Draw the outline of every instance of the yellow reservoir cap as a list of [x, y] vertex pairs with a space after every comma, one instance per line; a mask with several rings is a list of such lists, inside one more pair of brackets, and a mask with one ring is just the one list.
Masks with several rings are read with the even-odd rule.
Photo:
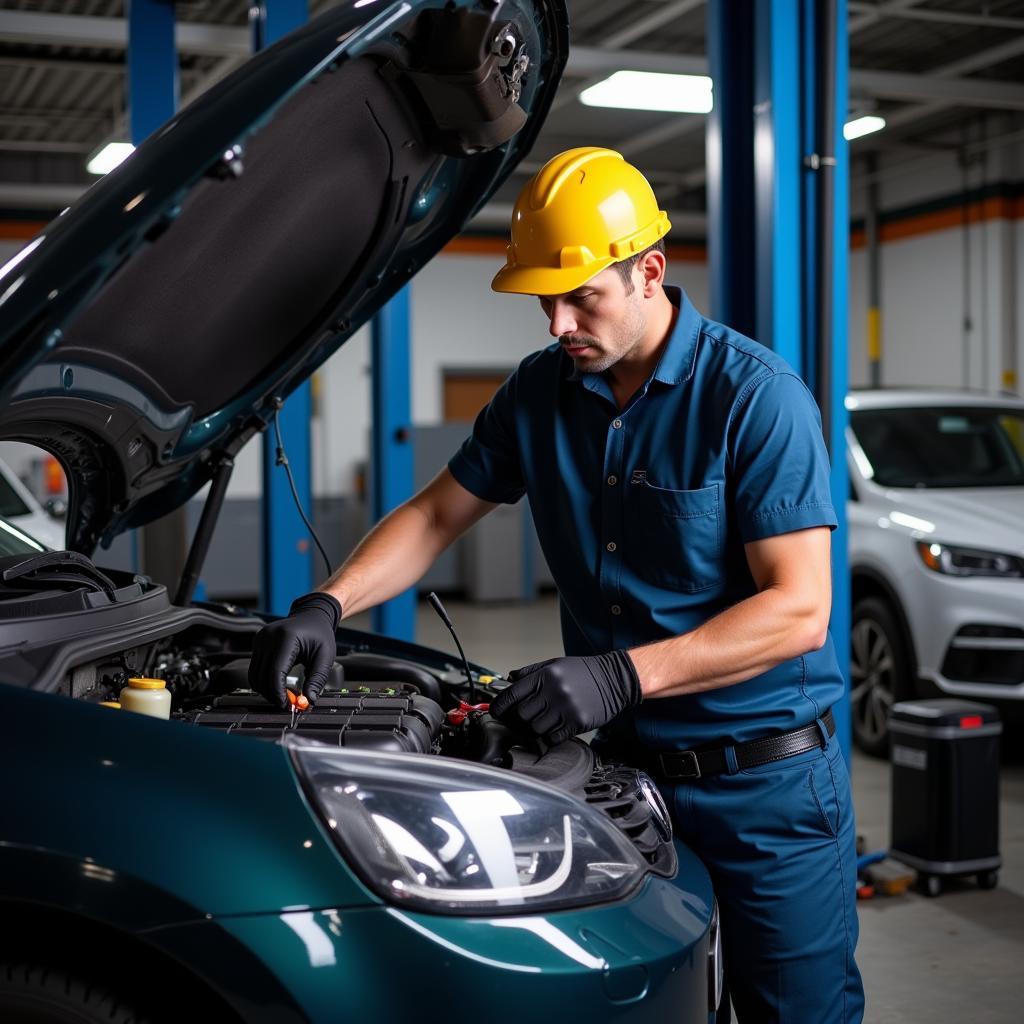
[[142, 677], [133, 677], [128, 679], [128, 686], [137, 689], [154, 690], [166, 688], [166, 682], [162, 679], [158, 679]]
[[116, 701], [104, 701], [100, 702], [100, 706], [113, 708], [118, 709], [122, 708], [120, 702]]

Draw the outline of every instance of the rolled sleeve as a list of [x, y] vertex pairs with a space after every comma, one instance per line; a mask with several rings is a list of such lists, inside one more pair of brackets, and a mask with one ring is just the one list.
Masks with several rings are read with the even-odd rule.
[[731, 454], [734, 472], [736, 513], [740, 535], [744, 543], [798, 530], [823, 526], [835, 529], [837, 522], [830, 491], [830, 468], [821, 428], [820, 414], [812, 395], [799, 377], [785, 373], [772, 373], [757, 381], [741, 396], [733, 413]]
[[480, 499], [491, 502], [513, 504], [526, 493], [515, 426], [515, 404], [516, 374], [512, 374], [499, 389], [488, 404], [477, 416], [471, 433], [448, 463], [448, 468], [458, 483]]

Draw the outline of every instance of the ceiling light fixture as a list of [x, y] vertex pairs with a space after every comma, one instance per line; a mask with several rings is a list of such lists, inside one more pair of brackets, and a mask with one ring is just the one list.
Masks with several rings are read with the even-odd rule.
[[885, 119], [875, 115], [867, 115], [845, 122], [843, 130], [844, 138], [849, 141], [863, 136], [884, 129], [886, 125]]
[[125, 160], [136, 149], [131, 143], [123, 142], [110, 142], [90, 158], [87, 164], [87, 172], [102, 176], [112, 170]]
[[706, 76], [630, 71], [624, 70], [616, 72], [606, 79], [584, 90], [580, 95], [580, 101], [589, 106], [647, 110], [667, 112], [708, 113], [713, 108], [712, 81]]

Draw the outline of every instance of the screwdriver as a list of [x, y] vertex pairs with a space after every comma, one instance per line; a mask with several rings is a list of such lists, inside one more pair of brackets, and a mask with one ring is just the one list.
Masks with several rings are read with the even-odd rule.
[[296, 694], [292, 689], [286, 689], [286, 693], [290, 706], [290, 729], [294, 730], [297, 714], [309, 708], [309, 702], [305, 695], [301, 694]]

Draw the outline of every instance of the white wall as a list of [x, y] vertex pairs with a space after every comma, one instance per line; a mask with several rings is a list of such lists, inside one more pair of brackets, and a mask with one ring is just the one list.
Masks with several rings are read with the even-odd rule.
[[[967, 233], [966, 254], [963, 230], [959, 228], [925, 234], [881, 245], [882, 384], [964, 387], [999, 390], [1008, 361], [1006, 349], [1015, 349], [1018, 372], [1024, 361], [1021, 313], [1016, 297], [1024, 284], [1021, 257], [1024, 253], [1021, 222], [998, 219], [971, 225]], [[865, 386], [869, 380], [866, 340], [866, 250], [852, 251], [850, 261], [849, 324], [850, 386]], [[970, 286], [966, 296], [970, 327], [965, 336], [965, 257], [970, 266]]]
[[[458, 367], [513, 369], [524, 356], [550, 343], [546, 322], [534, 299], [491, 292], [490, 281], [503, 260], [497, 255], [441, 255], [425, 267], [413, 280], [411, 306], [412, 336], [412, 422], [418, 426], [442, 423], [443, 370]], [[367, 458], [370, 423], [370, 355], [369, 328], [364, 328], [339, 350], [320, 370], [320, 415], [313, 420], [314, 490], [320, 495], [351, 493], [357, 464]], [[706, 265], [687, 262], [670, 264], [669, 281], [684, 287], [698, 308], [707, 308], [708, 282]], [[253, 442], [238, 461], [229, 494], [236, 497], [258, 495], [260, 484], [259, 444]]]

